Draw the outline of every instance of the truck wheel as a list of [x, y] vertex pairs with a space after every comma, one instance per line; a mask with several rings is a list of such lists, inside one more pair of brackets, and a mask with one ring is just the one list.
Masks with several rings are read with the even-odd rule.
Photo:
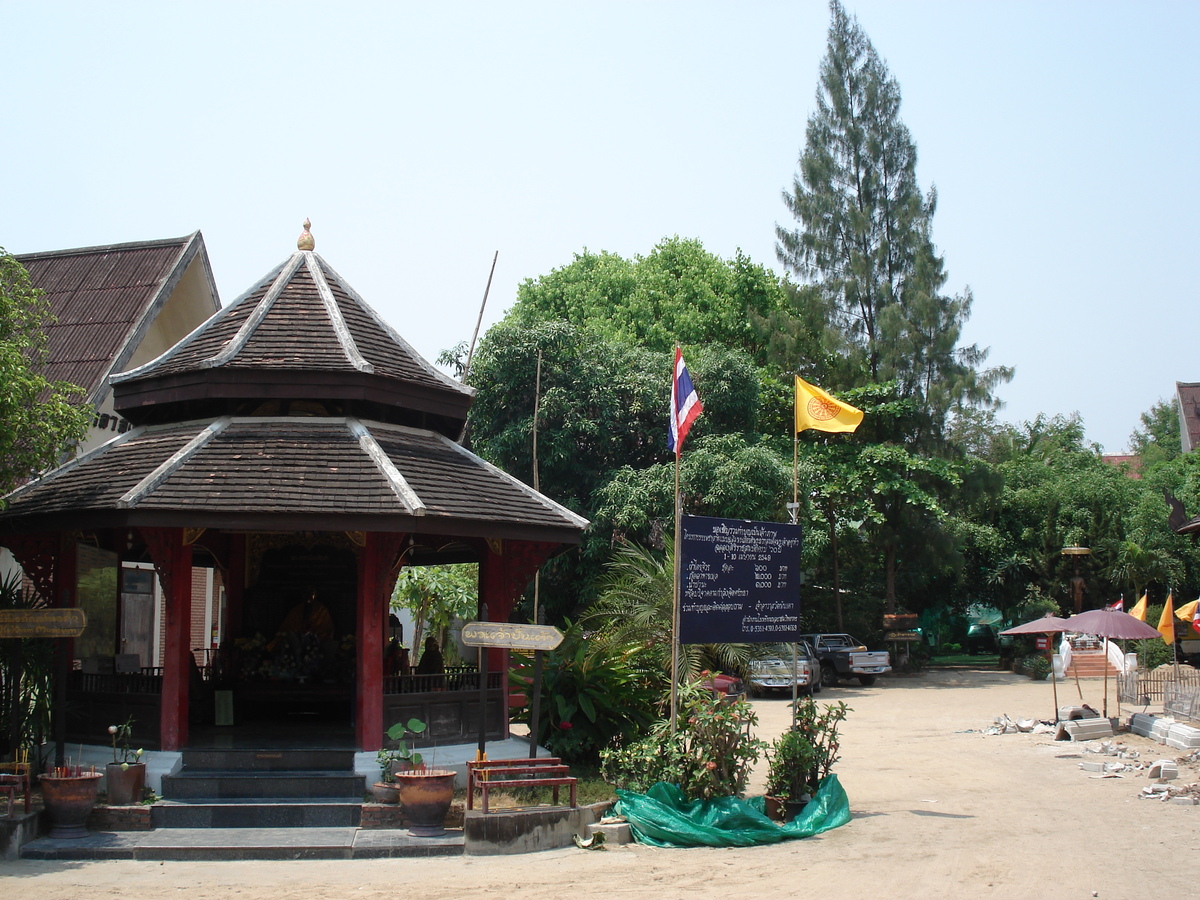
[[876, 676], [870, 675], [859, 675], [858, 679], [861, 685], [865, 687], [868, 687], [874, 684], [876, 680]]
[[822, 689], [821, 679], [817, 679], [809, 683], [807, 691], [809, 697], [820, 693]]
[[838, 675], [833, 665], [827, 662], [821, 664], [821, 680], [822, 686], [835, 687], [838, 682]]

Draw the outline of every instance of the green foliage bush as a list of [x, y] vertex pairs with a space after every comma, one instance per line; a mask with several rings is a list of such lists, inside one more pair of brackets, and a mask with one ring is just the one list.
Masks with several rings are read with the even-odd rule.
[[[547, 652], [544, 658], [537, 740], [552, 754], [570, 762], [596, 762], [601, 749], [615, 740], [632, 737], [653, 721], [658, 697], [652, 681], [637, 665], [635, 655], [610, 648], [593, 648], [578, 625], [567, 622], [563, 641], [556, 650]], [[534, 669], [532, 656], [513, 655], [519, 666], [512, 674], [512, 682], [529, 686]], [[529, 722], [532, 703], [515, 720]]]
[[601, 751], [601, 771], [607, 781], [617, 787], [643, 793], [659, 781], [677, 784], [689, 800], [709, 799], [740, 794], [745, 788], [752, 764], [757, 761], [766, 744], [752, 735], [758, 717], [742, 695], [731, 701], [723, 695], [718, 696], [698, 680], [679, 686], [677, 727], [673, 734], [669, 719], [658, 721], [644, 738], [631, 742], [617, 742]]

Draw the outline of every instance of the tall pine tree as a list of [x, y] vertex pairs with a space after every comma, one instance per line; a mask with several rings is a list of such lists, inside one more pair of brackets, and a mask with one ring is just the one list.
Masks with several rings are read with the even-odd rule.
[[[917, 146], [899, 116], [900, 87], [860, 26], [833, 0], [827, 52], [821, 66], [816, 109], [807, 122], [805, 146], [791, 190], [785, 190], [782, 198], [798, 224], [794, 229], [777, 226], [777, 256], [832, 309], [834, 323], [843, 341], [841, 352], [861, 374], [860, 381], [896, 381], [900, 397], [914, 399], [922, 413], [920, 425], [906, 438], [920, 444], [940, 446], [948, 414], [960, 406], [997, 406], [992, 390], [1013, 375], [1008, 368], [980, 369], [988, 352], [975, 346], [960, 347], [958, 342], [972, 303], [969, 291], [955, 298], [942, 293], [946, 280], [943, 261], [932, 242], [931, 223], [936, 207], [936, 191], [922, 196], [916, 177]], [[797, 298], [815, 295], [797, 291]]]

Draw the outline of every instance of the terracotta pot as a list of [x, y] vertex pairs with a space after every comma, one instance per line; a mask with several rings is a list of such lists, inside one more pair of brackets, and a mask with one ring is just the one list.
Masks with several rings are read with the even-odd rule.
[[88, 773], [76, 776], [59, 776], [41, 775], [40, 782], [44, 805], [51, 826], [48, 837], [60, 839], [70, 839], [81, 838], [87, 836], [86, 821], [95, 804], [100, 781], [103, 776], [99, 773]]
[[145, 786], [146, 768], [145, 763], [131, 763], [124, 767], [118, 763], [106, 764], [105, 775], [107, 790], [107, 801], [109, 805], [129, 805], [139, 803], [142, 798]]
[[396, 778], [399, 785], [399, 800], [409, 821], [409, 833], [415, 836], [438, 836], [445, 833], [444, 823], [452, 803], [455, 773], [451, 771], [430, 769], [423, 772], [397, 773]]
[[396, 804], [398, 801], [398, 796], [399, 786], [395, 783], [376, 782], [372, 784], [371, 790], [373, 798], [376, 802], [384, 804]]

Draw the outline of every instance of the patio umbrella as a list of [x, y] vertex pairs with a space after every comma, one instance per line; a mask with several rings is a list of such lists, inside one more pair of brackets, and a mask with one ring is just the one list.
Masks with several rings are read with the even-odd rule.
[[[1048, 613], [1041, 618], [1000, 632], [1005, 635], [1019, 634], [1043, 634], [1060, 633], [1067, 630], [1067, 620]], [[1052, 688], [1055, 712], [1055, 723], [1059, 722], [1056, 677], [1052, 660], [1051, 667]]]
[[1107, 676], [1108, 654], [1108, 642], [1109, 638], [1124, 639], [1146, 639], [1163, 637], [1157, 629], [1123, 611], [1105, 608], [1086, 611], [1072, 616], [1067, 621], [1067, 630], [1104, 637], [1105, 641], [1105, 682], [1103, 715], [1107, 717], [1108, 680]]

